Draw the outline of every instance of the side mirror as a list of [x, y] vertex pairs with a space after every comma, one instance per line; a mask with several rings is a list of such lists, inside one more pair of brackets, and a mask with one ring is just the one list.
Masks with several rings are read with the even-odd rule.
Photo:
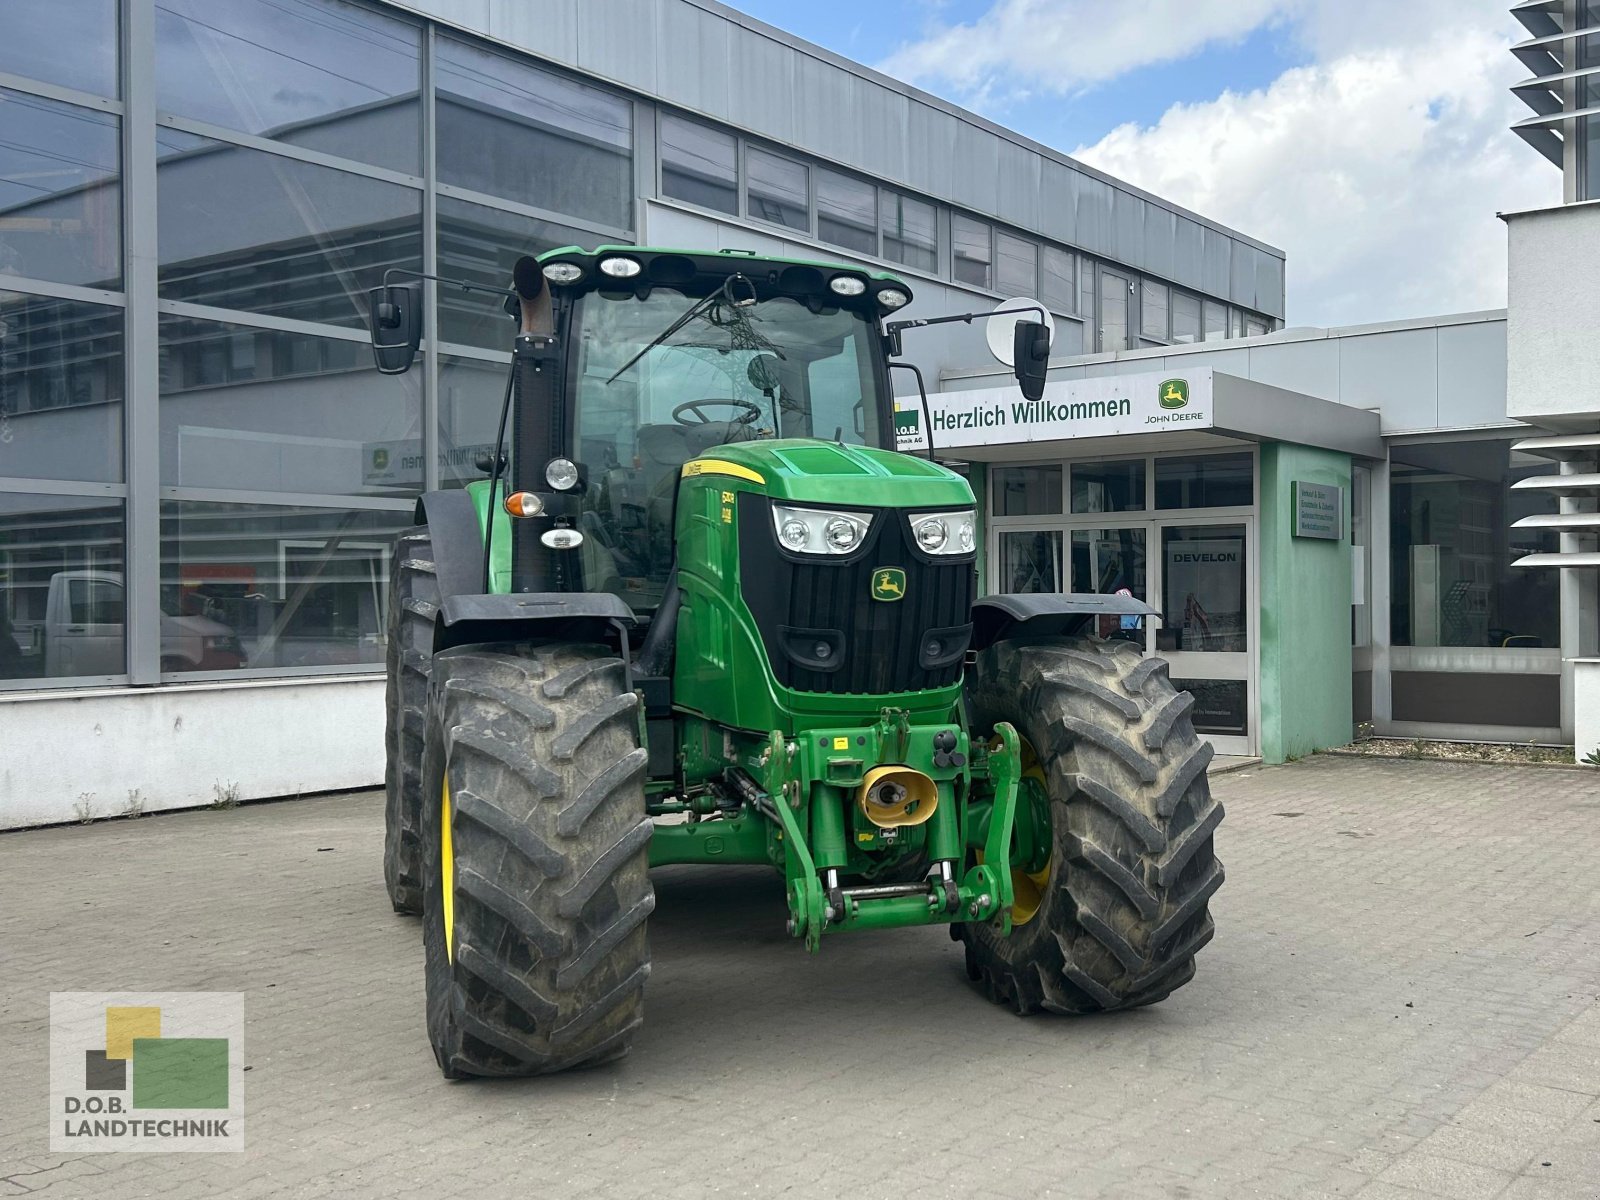
[[1051, 341], [1048, 327], [1040, 321], [1018, 321], [1014, 328], [1014, 372], [1022, 393], [1027, 400], [1034, 401], [1041, 399], [1045, 385]]
[[382, 374], [402, 374], [409, 370], [419, 347], [422, 330], [422, 288], [419, 282], [374, 287], [369, 293], [369, 326], [376, 367]]

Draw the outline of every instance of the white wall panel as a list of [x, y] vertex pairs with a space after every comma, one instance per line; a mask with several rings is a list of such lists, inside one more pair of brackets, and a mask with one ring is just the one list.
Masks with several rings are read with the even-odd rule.
[[7, 749], [0, 763], [0, 830], [119, 814], [136, 805], [145, 812], [207, 806], [223, 798], [250, 800], [382, 785], [384, 768], [384, 680], [369, 678], [265, 681], [27, 695], [0, 699]]

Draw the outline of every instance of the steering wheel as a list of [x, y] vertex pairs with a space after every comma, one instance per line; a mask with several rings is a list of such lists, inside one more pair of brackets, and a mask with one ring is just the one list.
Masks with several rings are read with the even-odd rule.
[[[672, 411], [671, 416], [677, 423], [690, 426], [713, 423], [703, 410], [708, 406], [722, 406], [740, 410], [740, 415], [731, 419], [730, 423], [749, 424], [759, 419], [763, 414], [756, 403], [732, 398], [708, 398], [680, 403]], [[685, 419], [691, 413], [695, 420]]]

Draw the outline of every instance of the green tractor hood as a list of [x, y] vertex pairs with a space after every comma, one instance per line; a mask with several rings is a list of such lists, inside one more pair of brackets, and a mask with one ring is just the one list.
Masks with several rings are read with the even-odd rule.
[[936, 463], [897, 452], [807, 439], [787, 439], [726, 444], [712, 449], [686, 467], [685, 474], [706, 473], [731, 474], [757, 484], [774, 499], [814, 503], [874, 507], [967, 507], [975, 504], [973, 492], [965, 478]]

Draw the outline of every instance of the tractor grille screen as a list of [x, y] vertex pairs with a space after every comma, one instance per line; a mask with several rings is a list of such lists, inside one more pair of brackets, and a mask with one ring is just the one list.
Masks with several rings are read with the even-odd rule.
[[933, 557], [913, 548], [904, 510], [878, 510], [861, 548], [848, 556], [800, 556], [779, 548], [767, 499], [747, 492], [740, 497], [740, 565], [743, 597], [761, 634], [777, 683], [798, 691], [839, 694], [912, 693], [957, 682], [971, 634], [971, 611], [976, 585], [974, 556]]

